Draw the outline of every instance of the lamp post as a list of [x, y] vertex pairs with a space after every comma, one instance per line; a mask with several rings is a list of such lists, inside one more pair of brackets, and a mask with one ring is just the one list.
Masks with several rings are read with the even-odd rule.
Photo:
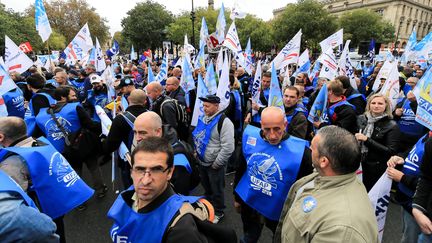
[[194, 1], [192, 0], [192, 9], [191, 13], [192, 29], [192, 38], [191, 42], [192, 46], [196, 47], [195, 46], [195, 38], [194, 27], [194, 23], [196, 16], [195, 18], [194, 5]]
[[395, 51], [397, 47], [396, 44], [397, 42], [399, 37], [400, 29], [401, 29], [404, 18], [403, 15], [400, 19], [400, 21], [397, 32], [395, 43], [395, 49], [394, 49]]

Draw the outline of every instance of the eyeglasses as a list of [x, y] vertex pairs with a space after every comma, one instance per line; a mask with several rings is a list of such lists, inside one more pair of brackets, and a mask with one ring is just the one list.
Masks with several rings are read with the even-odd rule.
[[165, 168], [165, 169], [161, 166], [158, 166], [149, 168], [141, 167], [136, 167], [132, 168], [132, 172], [139, 176], [140, 177], [144, 177], [148, 172], [149, 176], [155, 175], [153, 176], [158, 176], [164, 173], [171, 168], [169, 167]]

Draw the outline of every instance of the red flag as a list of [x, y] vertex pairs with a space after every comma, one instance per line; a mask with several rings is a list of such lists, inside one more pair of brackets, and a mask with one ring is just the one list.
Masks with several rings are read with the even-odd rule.
[[20, 44], [19, 47], [24, 53], [28, 53], [32, 51], [32, 48], [29, 42], [27, 42]]

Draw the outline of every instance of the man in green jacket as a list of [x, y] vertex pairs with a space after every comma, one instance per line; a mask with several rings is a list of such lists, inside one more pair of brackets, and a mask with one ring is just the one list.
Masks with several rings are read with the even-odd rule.
[[275, 242], [362, 242], [367, 243], [378, 242], [378, 231], [376, 218], [364, 186], [356, 177], [355, 171], [360, 167], [360, 151], [354, 136], [344, 129], [334, 126], [328, 126], [320, 129], [311, 144], [313, 165], [317, 173], [312, 174], [301, 179], [292, 186], [285, 203], [275, 235]]

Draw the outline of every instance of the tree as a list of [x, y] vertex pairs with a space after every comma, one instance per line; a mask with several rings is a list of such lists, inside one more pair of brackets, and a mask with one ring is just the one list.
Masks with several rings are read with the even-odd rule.
[[336, 18], [328, 13], [322, 4], [314, 0], [302, 0], [295, 4], [289, 4], [282, 14], [272, 21], [272, 25], [274, 30], [274, 39], [280, 50], [301, 28], [302, 30], [302, 50], [305, 46], [314, 52], [319, 52], [319, 43], [337, 30], [337, 25]]
[[[87, 22], [93, 39], [97, 37], [102, 46], [110, 37], [107, 24], [107, 20], [96, 13], [96, 9], [89, 5], [86, 0], [53, 0], [50, 2], [44, 2], [45, 7], [52, 30], [53, 29], [65, 36], [66, 41], [70, 42], [80, 30]], [[31, 5], [26, 11], [27, 15], [34, 18], [34, 5]]]
[[362, 41], [369, 41], [373, 38], [376, 42], [381, 43], [389, 42], [394, 39], [395, 28], [387, 21], [386, 21], [377, 13], [365, 9], [361, 9], [346, 13], [341, 16], [338, 21], [340, 26], [344, 29], [344, 35], [345, 39], [351, 39], [351, 46], [355, 47]]
[[129, 54], [130, 52], [130, 48], [129, 49], [126, 47], [130, 47], [132, 45], [128, 42], [128, 40], [124, 38], [121, 31], [118, 31], [114, 33], [113, 39], [117, 41], [119, 45], [120, 49], [120, 53], [123, 54]]
[[166, 8], [162, 5], [149, 0], [145, 2], [137, 3], [135, 7], [127, 12], [127, 17], [122, 19], [121, 24], [123, 28], [122, 35], [127, 41], [134, 45], [135, 50], [145, 49], [149, 48], [154, 49], [161, 46], [164, 39], [165, 41], [166, 35], [165, 28], [174, 21], [172, 13], [165, 9]]

